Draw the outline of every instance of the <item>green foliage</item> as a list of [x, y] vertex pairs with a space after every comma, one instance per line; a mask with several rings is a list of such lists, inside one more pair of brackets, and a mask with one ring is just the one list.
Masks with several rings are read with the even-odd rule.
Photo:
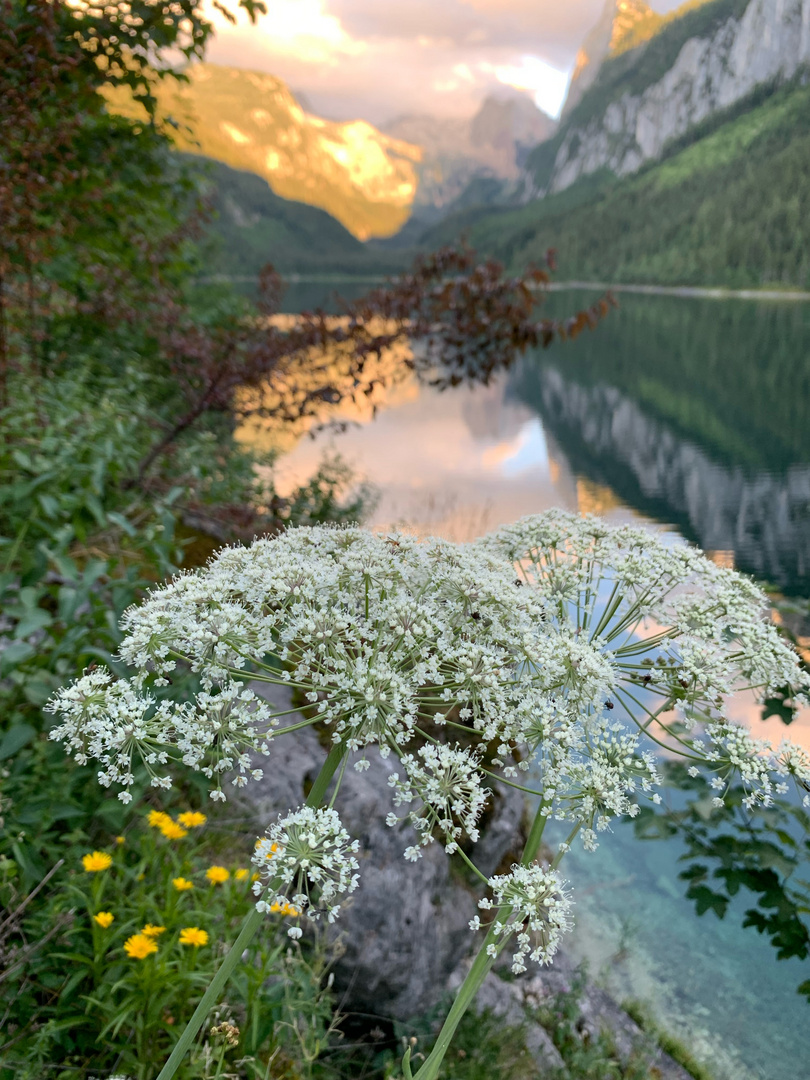
[[[644, 808], [633, 824], [641, 839], [680, 837], [686, 845], [680, 860], [688, 864], [679, 877], [686, 882], [686, 897], [694, 903], [698, 916], [711, 911], [719, 918], [725, 918], [734, 897], [741, 893], [753, 899], [755, 905], [745, 910], [742, 924], [768, 936], [780, 959], [810, 957], [810, 893], [807, 882], [807, 868], [810, 861], [810, 816], [802, 806], [779, 798], [772, 806], [753, 815], [742, 812], [743, 791], [740, 787], [726, 794], [726, 808], [717, 811], [701, 787], [677, 810]], [[681, 766], [669, 765], [670, 782], [681, 791], [697, 788]], [[804, 983], [797, 989], [810, 999], [810, 985]]]
[[[130, 819], [124, 835], [106, 837], [100, 851], [78, 858], [79, 845], [73, 843], [36, 905], [25, 908], [17, 864], [6, 857], [0, 864], [0, 901], [7, 912], [20, 912], [5, 923], [0, 945], [8, 961], [7, 976], [0, 986], [0, 1009], [13, 1015], [0, 1044], [0, 1077], [34, 1078], [56, 1065], [74, 1077], [113, 1070], [142, 1080], [153, 1077], [156, 1064], [169, 1054], [251, 905], [250, 837], [228, 836], [227, 854], [218, 851], [230, 830], [219, 828], [211, 839], [202, 814], [180, 815], [178, 820], [153, 811], [149, 827], [143, 817]], [[293, 909], [268, 915], [265, 931], [259, 935], [181, 1076], [199, 1078], [207, 1074], [204, 1065], [226, 1061], [246, 1076], [306, 1076], [326, 1042], [334, 1011], [325, 986], [325, 954], [321, 947], [291, 945], [284, 932], [298, 915]], [[216, 1039], [215, 1030], [229, 1022], [232, 1045]]]
[[[71, 915], [85, 879], [78, 870], [80, 854], [109, 845], [111, 836], [129, 831], [131, 815], [96, 783], [95, 770], [74, 764], [48, 736], [50, 718], [41, 708], [55, 689], [97, 661], [115, 667], [119, 617], [152, 585], [173, 573], [183, 560], [180, 517], [186, 505], [214, 510], [227, 504], [277, 503], [263, 520], [294, 523], [362, 516], [364, 492], [345, 502], [353, 477], [339, 462], [326, 462], [312, 481], [287, 501], [277, 500], [270, 478], [258, 483], [254, 458], [234, 444], [230, 427], [217, 416], [159, 457], [146, 488], [125, 484], [154, 438], [153, 427], [161, 406], [171, 409], [170, 383], [146, 371], [102, 375], [81, 363], [49, 381], [15, 377], [11, 405], [0, 416], [4, 438], [0, 444], [0, 797], [0, 904], [8, 912], [25, 903], [25, 920], [14, 922], [0, 949], [12, 975], [0, 984], [0, 1012], [7, 1020], [0, 1042], [0, 1076], [40, 1076], [45, 1069], [71, 1065], [70, 1078], [132, 1058], [130, 1075], [152, 1075], [147, 1046], [165, 1049], [193, 1005], [195, 988], [207, 983], [218, 956], [212, 948], [203, 968], [182, 963], [180, 947], [147, 987], [116, 952], [108, 967], [97, 962], [86, 920]], [[241, 1048], [245, 1080], [254, 1080], [250, 1059], [275, 1031], [274, 1071], [259, 1070], [257, 1076], [307, 1077], [331, 1021], [331, 1007], [310, 967], [301, 958], [291, 961], [275, 946], [273, 987], [243, 986], [246, 972], [229, 999], [237, 1015], [260, 996], [262, 1021], [253, 1020]], [[185, 870], [168, 861], [170, 851], [139, 850], [137, 867], [124, 848], [119, 904], [138, 907], [137, 920], [160, 922], [160, 910], [149, 908], [150, 873]], [[187, 1076], [212, 1076], [222, 1048], [209, 1040], [201, 1046]], [[181, 796], [199, 802], [206, 795], [191, 782], [184, 785]], [[173, 687], [181, 695], [195, 692], [195, 680], [187, 676]], [[187, 924], [206, 928], [212, 913], [207, 906]], [[149, 778], [141, 774], [136, 788], [143, 795]], [[117, 919], [122, 933], [136, 914]], [[270, 963], [267, 941], [257, 963]]]
[[525, 1031], [519, 1027], [504, 1024], [503, 1020], [488, 1010], [481, 1013], [468, 1012], [461, 1022], [445, 1061], [442, 1075], [449, 1080], [490, 1080], [493, 1076], [511, 1080], [532, 1080], [537, 1075], [535, 1063], [526, 1048]]
[[242, 172], [220, 163], [189, 159], [194, 162], [215, 215], [208, 234], [217, 241], [205, 265], [205, 273], [255, 276], [269, 259], [280, 273], [380, 274], [392, 271], [401, 264], [394, 254], [365, 246], [326, 211], [275, 194], [261, 177], [249, 172]]
[[[603, 172], [581, 180], [565, 191], [517, 208], [477, 211], [450, 218], [425, 235], [424, 244], [443, 242], [467, 228], [472, 245], [513, 265], [536, 258], [551, 245], [564, 252], [563, 271], [568, 278], [597, 281], [726, 286], [740, 288], [781, 284], [798, 287], [810, 286], [810, 204], [805, 178], [810, 160], [810, 89], [796, 82], [780, 89], [764, 86], [727, 113], [716, 116], [671, 147], [662, 160], [623, 180]], [[537, 169], [550, 170], [559, 145], [560, 135], [537, 148]], [[695, 14], [710, 13], [715, 6], [711, 4]]]
[[41, 708], [54, 691], [92, 662], [115, 666], [119, 616], [153, 584], [172, 575], [183, 561], [181, 516], [190, 504], [200, 513], [229, 505], [266, 507], [253, 522], [259, 526], [362, 518], [369, 496], [362, 487], [347, 501], [354, 477], [339, 461], [325, 462], [313, 479], [286, 502], [275, 497], [271, 476], [258, 483], [254, 457], [233, 443], [230, 431], [209, 427], [188, 433], [175, 452], [163, 454], [147, 489], [125, 486], [154, 436], [155, 404], [163, 383], [128, 370], [105, 381], [79, 367], [72, 373], [44, 383], [15, 379], [12, 405], [0, 416], [4, 438], [0, 444], [0, 707], [0, 761], [5, 766], [6, 828], [0, 851], [8, 844], [29, 888], [55, 863], [63, 837], [79, 829], [92, 840], [98, 828], [120, 825], [122, 808], [103, 798], [90, 769], [76, 767], [47, 736], [49, 720]]

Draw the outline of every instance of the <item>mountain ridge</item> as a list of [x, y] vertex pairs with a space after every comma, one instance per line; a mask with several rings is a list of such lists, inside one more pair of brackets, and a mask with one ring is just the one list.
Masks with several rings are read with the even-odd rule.
[[[161, 82], [156, 88], [160, 119], [172, 122], [174, 142], [179, 150], [216, 160], [237, 170], [251, 172], [265, 180], [276, 195], [326, 211], [359, 239], [396, 233], [409, 216], [417, 185], [416, 163], [422, 158], [420, 148], [384, 134], [363, 120], [341, 122], [325, 120], [305, 112], [285, 83], [273, 75], [197, 62], [186, 69], [187, 83]], [[139, 116], [142, 108], [124, 92], [107, 96], [111, 110]]]
[[524, 175], [524, 199], [560, 192], [582, 177], [606, 168], [618, 176], [632, 175], [646, 162], [660, 158], [666, 145], [713, 114], [745, 98], [756, 86], [774, 80], [788, 80], [810, 62], [810, 0], [693, 0], [660, 20], [645, 41], [603, 59], [590, 85], [566, 114], [557, 134], [530, 153]]

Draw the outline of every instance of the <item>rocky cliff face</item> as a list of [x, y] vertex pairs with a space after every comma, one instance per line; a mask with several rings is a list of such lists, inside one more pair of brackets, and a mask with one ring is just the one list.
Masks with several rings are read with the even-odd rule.
[[589, 33], [578, 52], [570, 86], [562, 112], [563, 120], [570, 114], [596, 79], [605, 60], [623, 51], [639, 27], [657, 29], [662, 20], [643, 0], [607, 0], [600, 20]]
[[[636, 172], [645, 162], [658, 158], [668, 143], [717, 112], [742, 100], [760, 84], [792, 78], [810, 62], [810, 0], [713, 0], [707, 3], [686, 5], [678, 15], [662, 21], [648, 42], [607, 59], [597, 71], [600, 48], [604, 55], [607, 23], [602, 29], [594, 59], [573, 85], [575, 107], [567, 109], [567, 119], [556, 139], [540, 148], [544, 153], [529, 160], [534, 195], [561, 191], [582, 177], [605, 168], [621, 176]], [[638, 19], [624, 34], [631, 44], [644, 14], [636, 4]], [[641, 28], [646, 33], [657, 28], [647, 20]], [[617, 11], [627, 0], [615, 0]], [[591, 84], [586, 93], [580, 92], [590, 79]]]
[[530, 149], [551, 136], [556, 129], [557, 123], [535, 106], [528, 94], [504, 91], [503, 95], [487, 97], [475, 115], [469, 118], [441, 118], [428, 115], [408, 115], [397, 118], [385, 127], [385, 132], [398, 140], [417, 145], [423, 150], [421, 160], [416, 166], [419, 177], [414, 206], [440, 211], [459, 197], [474, 178], [483, 177], [510, 180], [516, 179]]

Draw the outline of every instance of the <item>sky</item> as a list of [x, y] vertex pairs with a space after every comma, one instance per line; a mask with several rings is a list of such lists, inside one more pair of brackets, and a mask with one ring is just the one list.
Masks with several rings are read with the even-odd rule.
[[[531, 93], [539, 107], [551, 115], [558, 115], [578, 48], [604, 8], [605, 0], [265, 0], [269, 12], [252, 27], [243, 12], [233, 27], [214, 9], [213, 0], [205, 0], [204, 7], [218, 31], [207, 55], [208, 61], [275, 74], [304, 96], [307, 104], [318, 115], [341, 120], [361, 118], [379, 125], [404, 114], [427, 113], [438, 116], [471, 116], [487, 94], [510, 86]], [[682, 0], [651, 0], [650, 6], [661, 13], [674, 9]]]

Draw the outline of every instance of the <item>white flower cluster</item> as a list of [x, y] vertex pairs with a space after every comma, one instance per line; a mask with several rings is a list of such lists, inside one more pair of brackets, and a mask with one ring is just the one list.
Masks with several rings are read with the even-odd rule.
[[[313, 528], [292, 530], [276, 538], [221, 552], [206, 569], [179, 577], [124, 615], [120, 657], [136, 670], [131, 679], [114, 681], [109, 673], [97, 671], [57, 694], [49, 706], [62, 721], [51, 733], [86, 761], [93, 757], [102, 764], [102, 782], [132, 785], [132, 756], [160, 766], [176, 756], [214, 781], [212, 797], [222, 799], [222, 776], [236, 771], [238, 784], [251, 776], [248, 753], [265, 752], [283, 713], [273, 714], [244, 684], [248, 681], [290, 684], [310, 702], [313, 718], [330, 727], [333, 740], [355, 751], [375, 742], [385, 754], [408, 743], [421, 716], [446, 718], [463, 708], [465, 720], [482, 729], [513, 710], [513, 686], [527, 654], [535, 657], [542, 675], [529, 680], [547, 687], [565, 670], [566, 660], [542, 641], [531, 647], [543, 618], [542, 599], [517, 586], [511, 568], [484, 552], [439, 541], [420, 543], [409, 537], [383, 539], [360, 529]], [[163, 688], [179, 663], [197, 673], [204, 688], [193, 703], [172, 704]]]
[[283, 909], [289, 904], [315, 920], [324, 912], [330, 924], [336, 918], [342, 899], [356, 889], [358, 883], [357, 840], [352, 841], [334, 810], [305, 806], [280, 818], [256, 844], [252, 859], [262, 877], [253, 886], [254, 893], [262, 898], [255, 903], [258, 911], [270, 911], [276, 905]]
[[[442, 744], [427, 744], [418, 750], [417, 756], [403, 755], [401, 760], [406, 775], [403, 781], [396, 772], [389, 776], [389, 785], [394, 788], [394, 804], [398, 807], [418, 800], [421, 804], [419, 808], [410, 812], [408, 816], [420, 839], [420, 845], [424, 846], [433, 841], [433, 830], [438, 829], [445, 838], [445, 850], [450, 854], [454, 853], [464, 832], [474, 844], [480, 838], [477, 824], [490, 792], [482, 784], [482, 775], [479, 770], [480, 757], [477, 753]], [[405, 858], [415, 862], [421, 855], [420, 846], [415, 845], [405, 849]], [[394, 826], [401, 820], [392, 812], [387, 819], [387, 825]]]
[[[414, 861], [437, 833], [452, 853], [464, 838], [476, 841], [489, 779], [533, 782], [545, 814], [572, 821], [589, 849], [615, 816], [635, 816], [640, 798], [657, 801], [656, 746], [683, 757], [693, 770], [710, 772], [718, 804], [735, 778], [742, 778], [748, 806], [768, 805], [791, 782], [810, 801], [810, 757], [786, 743], [776, 751], [728, 719], [728, 696], [745, 689], [762, 697], [788, 686], [796, 702], [807, 703], [808, 681], [796, 657], [766, 618], [766, 600], [750, 581], [681, 545], [668, 545], [645, 532], [556, 511], [522, 520], [472, 544], [378, 536], [359, 528], [304, 527], [243, 547], [224, 549], [202, 570], [180, 576], [124, 615], [120, 657], [134, 670], [127, 680], [97, 668], [55, 695], [49, 707], [59, 717], [51, 737], [62, 740], [81, 763], [98, 762], [100, 783], [120, 785], [127, 802], [137, 760], [144, 762], [155, 786], [169, 786], [173, 759], [201, 772], [211, 781], [211, 798], [222, 799], [224, 778], [239, 786], [262, 775], [254, 755], [271, 753], [288, 709], [274, 712], [249, 684], [289, 685], [307, 706], [307, 723], [316, 723], [363, 768], [368, 745], [402, 759], [402, 769], [391, 781], [396, 807], [406, 807], [418, 839], [405, 853]], [[313, 811], [298, 811], [277, 826], [267, 843], [284, 853], [277, 864], [300, 881], [299, 899], [312, 885], [333, 916], [344, 887], [346, 838]], [[171, 679], [177, 668], [196, 672], [201, 688], [192, 701], [173, 701]], [[303, 854], [304, 838], [334, 861], [320, 863]], [[523, 870], [513, 883], [528, 886]]]
[[[517, 946], [512, 956], [512, 971], [517, 974], [526, 970], [525, 963], [526, 956], [537, 962], [549, 964], [557, 950], [562, 935], [571, 929], [571, 901], [564, 889], [565, 883], [555, 869], [534, 864], [529, 866], [514, 865], [509, 874], [492, 877], [488, 883], [494, 898], [479, 900], [479, 907], [483, 910], [497, 909], [502, 916], [492, 924], [496, 936], [510, 936], [515, 933]], [[490, 944], [487, 950], [491, 956], [496, 956], [499, 950], [498, 945]], [[480, 924], [477, 917], [470, 925], [477, 930]]]
[[[544, 772], [544, 790], [564, 800], [567, 818], [577, 802], [584, 822], [597, 810], [597, 827], [605, 827], [608, 813], [633, 813], [627, 800], [615, 799], [617, 790], [647, 792], [658, 781], [649, 752], [633, 752], [633, 762], [623, 756], [624, 779], [617, 774], [618, 759], [606, 764], [599, 748], [624, 727], [718, 773], [713, 786], [724, 790], [733, 773], [742, 776], [749, 805], [770, 805], [776, 787], [772, 773], [785, 774], [785, 765], [764, 741], [751, 738], [746, 730], [726, 717], [728, 697], [742, 690], [753, 691], [759, 700], [787, 686], [797, 704], [808, 704], [810, 684], [797, 659], [767, 617], [767, 599], [753, 583], [731, 569], [715, 565], [697, 550], [663, 542], [641, 529], [608, 526], [598, 519], [553, 510], [501, 528], [479, 543], [484, 549], [509, 560], [524, 581], [547, 601], [548, 632], [581, 642], [581, 658], [568, 646], [576, 688], [565, 685], [565, 708], [535, 707], [532, 721], [508, 734], [512, 745], [525, 744], [524, 766], [539, 754]], [[806, 761], [795, 755], [790, 773], [799, 787], [810, 782]], [[600, 676], [595, 655], [609, 668], [610, 677]], [[708, 742], [691, 732], [698, 725], [707, 732]]]

